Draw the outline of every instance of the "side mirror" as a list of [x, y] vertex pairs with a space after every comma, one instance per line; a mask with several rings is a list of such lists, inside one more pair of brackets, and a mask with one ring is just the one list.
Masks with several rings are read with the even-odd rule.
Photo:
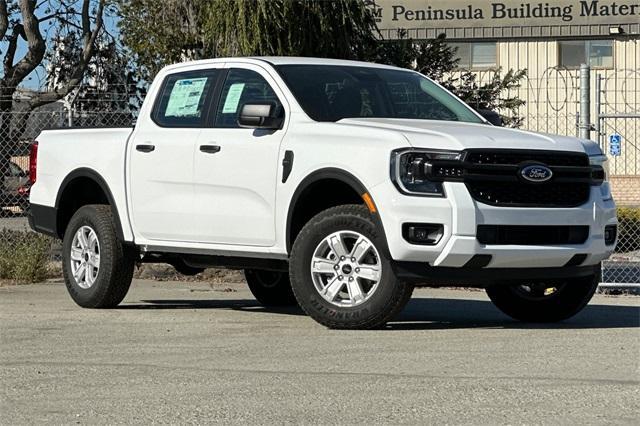
[[247, 103], [242, 105], [238, 119], [238, 125], [243, 128], [263, 129], [276, 130], [282, 128], [283, 120], [277, 108], [275, 103]]
[[490, 110], [478, 110], [478, 113], [483, 117], [490, 123], [495, 126], [502, 127], [504, 123], [503, 122], [501, 115], [494, 111]]

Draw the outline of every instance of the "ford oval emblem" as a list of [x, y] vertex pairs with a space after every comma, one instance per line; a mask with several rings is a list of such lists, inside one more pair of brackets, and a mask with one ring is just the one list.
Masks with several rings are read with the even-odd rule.
[[531, 182], [540, 183], [550, 180], [553, 174], [552, 170], [544, 165], [535, 164], [533, 165], [524, 166], [520, 171], [521, 176], [526, 180]]

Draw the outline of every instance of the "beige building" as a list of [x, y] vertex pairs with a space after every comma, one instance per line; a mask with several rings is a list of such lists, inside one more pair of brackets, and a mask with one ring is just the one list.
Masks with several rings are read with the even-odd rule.
[[[619, 155], [611, 156], [612, 171], [626, 187], [624, 192], [618, 191], [623, 203], [640, 205], [640, 0], [568, 0], [546, 1], [517, 0], [487, 1], [457, 0], [375, 0], [372, 6], [384, 38], [396, 38], [400, 28], [406, 30], [409, 37], [416, 40], [433, 38], [444, 33], [457, 48], [461, 67], [477, 73], [480, 79], [490, 78], [495, 72], [526, 69], [527, 77], [516, 94], [526, 102], [519, 115], [525, 118], [523, 128], [557, 134], [576, 135], [579, 104], [579, 66], [587, 63], [591, 68], [591, 120], [594, 130], [591, 135], [609, 153], [609, 138], [619, 136], [622, 142]], [[628, 190], [630, 184], [638, 190]]]

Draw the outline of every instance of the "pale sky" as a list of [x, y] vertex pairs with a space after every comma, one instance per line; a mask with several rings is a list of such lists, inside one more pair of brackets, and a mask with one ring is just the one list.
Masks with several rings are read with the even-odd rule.
[[[46, 74], [45, 67], [42, 65], [35, 69], [22, 83], [21, 86], [32, 89], [37, 89], [41, 87], [45, 84]], [[118, 35], [118, 30], [117, 26], [118, 18], [116, 17], [108, 16], [104, 15], [104, 26], [109, 33], [117, 37]], [[14, 63], [18, 62], [27, 52], [27, 42], [21, 38], [19, 38]], [[0, 53], [3, 57], [6, 50], [6, 42], [2, 42], [0, 45]], [[40, 27], [44, 37], [47, 37], [45, 25], [44, 24]], [[2, 69], [0, 66], [0, 75], [4, 75]]]

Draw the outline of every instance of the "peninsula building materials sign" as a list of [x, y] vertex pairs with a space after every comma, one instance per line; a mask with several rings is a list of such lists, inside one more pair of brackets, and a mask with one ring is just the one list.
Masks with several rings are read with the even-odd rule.
[[495, 38], [564, 36], [569, 37], [610, 35], [614, 26], [623, 34], [634, 35], [640, 34], [640, 0], [561, 0], [544, 2], [526, 1], [414, 0], [375, 0], [370, 3], [384, 37], [393, 37], [398, 29], [406, 29], [413, 38], [432, 37], [444, 32], [449, 38]]

